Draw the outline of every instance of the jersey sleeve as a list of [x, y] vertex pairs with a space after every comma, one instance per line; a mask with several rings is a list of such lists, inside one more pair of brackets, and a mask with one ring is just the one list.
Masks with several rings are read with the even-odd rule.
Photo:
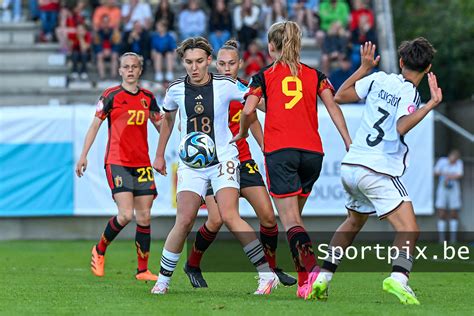
[[97, 103], [96, 108], [95, 117], [96, 117], [102, 120], [105, 120], [109, 114], [112, 109], [113, 102], [113, 98], [107, 96], [102, 95], [99, 99]]
[[154, 122], [156, 122], [160, 120], [160, 109], [154, 96], [153, 95], [151, 99], [150, 110], [150, 120]]
[[435, 173], [440, 174], [442, 171], [443, 158], [439, 158], [441, 159], [438, 159], [435, 165], [434, 170]]
[[166, 112], [172, 112], [177, 110], [179, 106], [174, 100], [174, 94], [172, 89], [169, 89], [166, 93], [163, 103], [163, 110]]
[[410, 84], [406, 84], [402, 89], [399, 98], [400, 98], [397, 109], [396, 116], [397, 121], [403, 116], [411, 114], [417, 110], [420, 104], [420, 96], [416, 88], [415, 88]]
[[372, 87], [372, 86], [379, 76], [379, 72], [376, 72], [361, 79], [355, 82], [355, 90], [359, 98], [362, 99], [366, 98]]
[[321, 95], [321, 94], [324, 90], [329, 89], [331, 92], [333, 96], [334, 96], [336, 92], [333, 86], [325, 74], [317, 70], [318, 82], [317, 93], [320, 97]]
[[264, 79], [263, 72], [260, 72], [251, 77], [248, 88], [250, 88], [249, 89], [246, 95], [246, 97], [250, 95], [254, 95], [254, 96], [258, 97], [259, 101], [264, 95]]
[[238, 80], [234, 83], [229, 82], [228, 87], [229, 85], [229, 93], [230, 99], [229, 101], [235, 100], [241, 102], [242, 102], [246, 99], [244, 99], [247, 94], [249, 90], [248, 86], [247, 86]]

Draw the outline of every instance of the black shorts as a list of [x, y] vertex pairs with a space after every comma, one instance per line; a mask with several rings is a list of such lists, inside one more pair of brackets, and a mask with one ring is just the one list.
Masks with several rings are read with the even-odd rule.
[[[240, 189], [257, 186], [261, 186], [265, 187], [265, 182], [264, 184], [263, 178], [259, 171], [257, 163], [252, 159], [250, 159], [240, 163], [239, 167], [240, 179]], [[210, 184], [207, 192], [205, 196], [214, 195], [213, 189]]]
[[153, 195], [156, 197], [157, 193], [156, 186], [155, 186], [153, 170], [151, 166], [139, 167], [127, 167], [113, 164], [105, 166], [107, 179], [113, 195], [114, 194], [122, 192], [132, 192], [134, 196]]
[[304, 196], [309, 196], [313, 186], [320, 174], [322, 166], [323, 155], [319, 153], [310, 152], [294, 149], [285, 149], [269, 154], [265, 154], [265, 163], [268, 188], [271, 195], [275, 197], [280, 198], [297, 195]]

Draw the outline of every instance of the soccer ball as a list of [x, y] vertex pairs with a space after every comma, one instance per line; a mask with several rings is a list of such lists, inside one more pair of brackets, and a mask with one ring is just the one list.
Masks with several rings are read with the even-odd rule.
[[214, 160], [216, 156], [216, 153], [214, 141], [207, 134], [200, 132], [193, 132], [186, 135], [181, 141], [179, 147], [179, 156], [182, 162], [189, 167], [197, 169], [204, 168], [210, 165]]

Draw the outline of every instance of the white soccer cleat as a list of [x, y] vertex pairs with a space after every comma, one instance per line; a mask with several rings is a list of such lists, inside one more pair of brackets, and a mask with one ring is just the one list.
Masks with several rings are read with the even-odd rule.
[[153, 294], [163, 295], [167, 293], [168, 291], [169, 284], [164, 282], [161, 282], [157, 281], [151, 291], [152, 295]]
[[267, 295], [271, 293], [273, 289], [277, 287], [279, 283], [279, 280], [277, 275], [273, 272], [266, 272], [264, 273], [260, 273], [259, 276], [258, 287], [256, 291], [253, 293], [256, 295]]

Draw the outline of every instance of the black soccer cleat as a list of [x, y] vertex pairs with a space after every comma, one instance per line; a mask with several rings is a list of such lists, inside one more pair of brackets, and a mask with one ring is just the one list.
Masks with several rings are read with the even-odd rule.
[[192, 286], [195, 288], [206, 288], [208, 287], [207, 283], [203, 277], [200, 268], [191, 267], [186, 263], [183, 269], [190, 281]]
[[290, 275], [284, 272], [283, 271], [283, 270], [277, 267], [273, 269], [274, 272], [277, 276], [281, 284], [282, 284], [285, 286], [292, 286], [296, 284], [297, 283], [297, 279]]

